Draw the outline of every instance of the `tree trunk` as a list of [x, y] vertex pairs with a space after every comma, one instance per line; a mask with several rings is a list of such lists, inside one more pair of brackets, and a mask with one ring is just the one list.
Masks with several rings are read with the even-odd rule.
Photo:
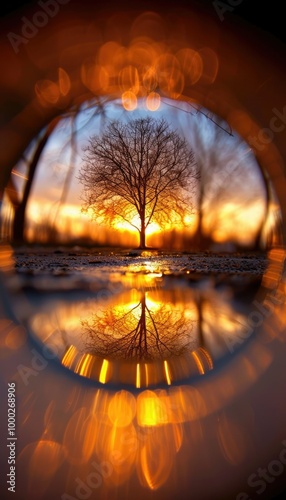
[[198, 220], [196, 234], [196, 242], [198, 249], [198, 250], [202, 250], [202, 238], [203, 240], [202, 233], [202, 223], [203, 217], [201, 205], [200, 203], [199, 207], [198, 216]]
[[198, 205], [199, 209], [198, 210], [198, 218], [196, 231], [195, 236], [195, 244], [198, 250], [201, 251], [203, 247], [203, 228], [202, 230], [203, 224], [203, 211], [202, 206], [204, 199], [204, 187], [201, 185], [200, 187]]
[[139, 247], [140, 249], [144, 249], [146, 248], [146, 244], [145, 241], [146, 243], [145, 227], [141, 227], [140, 234], [140, 243]]
[[13, 225], [13, 238], [14, 242], [21, 243], [24, 241], [24, 228], [25, 218], [26, 206], [26, 202], [24, 202], [19, 205], [15, 210], [14, 220]]
[[144, 354], [146, 358], [147, 357], [148, 349], [147, 337], [146, 318], [146, 292], [143, 292], [140, 300], [141, 304], [141, 314], [140, 321], [141, 325], [140, 332], [140, 359], [144, 358]]
[[141, 215], [141, 228], [139, 233], [140, 235], [140, 243], [139, 248], [141, 249], [145, 249], [146, 247], [146, 237], [145, 230], [146, 232], [145, 223], [145, 214], [143, 215]]
[[198, 335], [199, 347], [205, 347], [204, 333], [203, 328], [203, 300], [199, 294], [198, 294], [196, 303], [197, 307], [198, 321]]
[[21, 244], [24, 240], [25, 216], [27, 204], [28, 202], [34, 178], [40, 157], [52, 132], [60, 120], [60, 117], [56, 117], [48, 126], [45, 133], [38, 143], [37, 147], [29, 167], [28, 175], [28, 179], [25, 186], [24, 191], [23, 197], [19, 205], [15, 209], [15, 213], [13, 227], [13, 240]]
[[266, 199], [265, 200], [265, 211], [264, 216], [258, 229], [256, 235], [254, 242], [254, 249], [258, 251], [259, 250], [263, 247], [262, 243], [262, 234], [270, 212], [270, 207], [272, 196], [270, 184], [269, 179], [262, 166], [261, 165], [260, 170], [260, 171], [264, 186]]

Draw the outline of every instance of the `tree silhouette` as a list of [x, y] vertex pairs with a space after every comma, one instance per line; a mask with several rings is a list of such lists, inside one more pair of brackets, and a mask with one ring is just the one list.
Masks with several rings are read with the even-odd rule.
[[92, 314], [91, 318], [81, 321], [84, 331], [88, 336], [87, 347], [91, 353], [95, 353], [100, 356], [122, 359], [135, 359], [140, 360], [165, 359], [172, 355], [180, 355], [187, 349], [194, 347], [194, 339], [192, 335], [193, 321], [185, 317], [183, 309], [170, 308], [165, 303], [158, 303], [153, 311], [146, 297], [146, 291], [142, 291], [139, 299], [133, 306], [120, 308], [111, 307], [99, 313]]
[[[192, 120], [190, 127], [190, 142], [195, 152], [197, 168], [200, 174], [197, 192], [197, 226], [194, 240], [199, 250], [206, 248], [210, 243], [216, 230], [220, 228], [226, 220], [226, 216], [219, 208], [231, 203], [234, 208], [228, 216], [228, 220], [232, 219], [234, 227], [239, 227], [240, 216], [244, 209], [252, 206], [255, 201], [261, 200], [265, 207], [265, 218], [267, 218], [271, 199], [270, 186], [265, 174], [258, 165], [250, 149], [242, 139], [225, 133], [223, 121], [218, 119], [217, 126], [212, 128], [208, 127], [208, 119], [203, 115], [197, 115], [196, 120]], [[257, 223], [257, 235], [253, 234], [254, 246], [258, 249], [262, 231], [266, 220], [262, 217]]]
[[181, 138], [168, 124], [164, 119], [158, 120], [149, 117], [133, 120], [125, 124], [117, 121], [111, 122], [104, 133], [100, 136], [91, 137], [85, 153], [84, 162], [79, 174], [79, 179], [83, 186], [83, 210], [92, 209], [94, 218], [113, 224], [119, 219], [126, 221], [138, 231], [140, 236], [140, 248], [146, 248], [146, 229], [152, 220], [160, 224], [184, 222], [184, 217], [192, 208], [190, 196], [198, 175], [193, 152], [187, 144], [186, 140]]
[[17, 200], [14, 204], [12, 199], [11, 201], [14, 207], [15, 213], [13, 224], [13, 238], [16, 242], [20, 242], [24, 241], [25, 220], [26, 210], [32, 188], [36, 172], [37, 167], [41, 156], [48, 141], [50, 137], [60, 120], [60, 117], [56, 117], [50, 122], [45, 131], [43, 135], [40, 136], [34, 150], [33, 155], [29, 163], [28, 168], [28, 175], [26, 183], [24, 189], [22, 197], [17, 196]]

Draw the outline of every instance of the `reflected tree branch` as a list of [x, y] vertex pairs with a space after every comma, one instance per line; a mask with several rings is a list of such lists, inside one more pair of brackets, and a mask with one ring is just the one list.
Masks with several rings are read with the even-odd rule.
[[167, 358], [171, 355], [180, 355], [186, 350], [192, 348], [193, 340], [191, 334], [194, 322], [184, 316], [184, 310], [171, 310], [166, 304], [158, 303], [154, 309], [148, 303], [147, 292], [143, 291], [141, 295], [139, 301], [136, 305], [111, 308], [101, 312], [96, 312], [89, 318], [81, 322], [84, 330], [85, 342], [90, 352], [103, 357], [111, 357], [125, 359], [150, 360]]

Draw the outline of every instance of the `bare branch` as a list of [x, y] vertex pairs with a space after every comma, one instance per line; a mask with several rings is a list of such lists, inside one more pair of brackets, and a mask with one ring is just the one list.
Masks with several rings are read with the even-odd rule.
[[[182, 219], [186, 213], [192, 209], [192, 204], [190, 196], [194, 183], [198, 178], [198, 173], [193, 152], [188, 145], [185, 139], [181, 138], [176, 131], [173, 131], [164, 119], [158, 120], [148, 117], [143, 119], [137, 119], [125, 124], [117, 121], [111, 122], [104, 133], [100, 136], [91, 137], [85, 150], [84, 163], [79, 174], [79, 179], [83, 187], [82, 196], [85, 210], [91, 209], [95, 218], [100, 218], [111, 224], [120, 218], [128, 222], [140, 232], [140, 246], [145, 248], [145, 230], [152, 220], [160, 224], [172, 222], [172, 213]], [[140, 221], [140, 228], [133, 220], [135, 215]], [[185, 197], [188, 190], [189, 195]]]
[[187, 320], [183, 309], [171, 309], [163, 302], [157, 304], [156, 310], [152, 311], [146, 296], [146, 291], [143, 290], [136, 306], [121, 308], [111, 307], [103, 311], [93, 313], [89, 318], [82, 321], [84, 332], [85, 342], [90, 352], [104, 357], [132, 359], [147, 360], [168, 358], [170, 354], [179, 355], [188, 350], [193, 348], [194, 342], [192, 331], [194, 321]]

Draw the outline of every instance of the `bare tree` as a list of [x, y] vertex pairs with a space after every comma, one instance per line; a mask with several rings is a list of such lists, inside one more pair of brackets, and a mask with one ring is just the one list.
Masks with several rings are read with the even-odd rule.
[[146, 291], [142, 291], [137, 303], [122, 310], [111, 307], [99, 313], [94, 313], [90, 318], [81, 321], [84, 331], [88, 336], [87, 346], [90, 352], [105, 357], [145, 360], [164, 359], [172, 355], [179, 355], [187, 350], [195, 347], [195, 341], [192, 333], [193, 321], [185, 317], [183, 309], [170, 308], [162, 302], [153, 312], [146, 299]]
[[[262, 200], [266, 207], [269, 205], [269, 184], [263, 175], [250, 150], [240, 137], [227, 134], [223, 128], [224, 121], [218, 120], [218, 127], [209, 127], [205, 116], [199, 115], [192, 121], [190, 129], [190, 142], [195, 153], [197, 165], [200, 175], [197, 193], [197, 225], [195, 237], [198, 248], [202, 249], [211, 239], [215, 231], [225, 220], [226, 216], [218, 209], [229, 204], [233, 204], [233, 211], [228, 215], [228, 219], [233, 221], [235, 227], [240, 227], [235, 219], [245, 209], [252, 206], [255, 201]], [[264, 222], [257, 219], [257, 226], [258, 239], [261, 234], [261, 226]], [[253, 233], [253, 245], [257, 236]]]
[[[11, 177], [8, 183], [6, 191], [10, 201], [14, 209], [14, 218], [12, 234], [13, 239], [18, 242], [25, 242], [26, 214], [27, 206], [29, 201], [35, 178], [36, 172], [39, 167], [44, 152], [48, 142], [55, 132], [58, 125], [69, 117], [71, 125], [71, 133], [70, 140], [65, 146], [71, 145], [71, 161], [64, 182], [62, 194], [58, 204], [58, 209], [55, 215], [55, 220], [60, 210], [61, 206], [65, 203], [73, 174], [74, 166], [74, 155], [76, 147], [77, 134], [80, 130], [79, 125], [75, 126], [76, 117], [83, 110], [80, 104], [70, 109], [66, 110], [64, 114], [55, 116], [46, 127], [38, 136], [28, 159], [23, 156], [23, 159], [27, 166], [27, 177], [22, 196], [17, 189]], [[84, 102], [84, 109], [90, 108], [94, 110], [90, 117], [90, 121], [94, 116], [105, 117], [105, 107], [110, 98], [93, 98], [88, 103]], [[53, 234], [52, 228], [49, 228], [49, 235]]]
[[44, 133], [40, 138], [36, 146], [35, 150], [28, 167], [28, 175], [23, 194], [22, 199], [17, 202], [14, 206], [15, 213], [13, 225], [13, 239], [18, 242], [24, 241], [25, 219], [26, 210], [32, 187], [35, 176], [36, 171], [40, 158], [47, 143], [52, 133], [59, 122], [60, 118], [56, 116], [50, 123], [47, 127]]
[[79, 174], [79, 179], [83, 186], [83, 210], [92, 209], [93, 217], [97, 219], [101, 218], [106, 222], [113, 225], [117, 219], [126, 221], [138, 231], [140, 236], [140, 248], [146, 248], [146, 229], [153, 220], [161, 225], [167, 222], [183, 222], [185, 216], [191, 209], [191, 201], [190, 194], [194, 187], [194, 182], [198, 175], [193, 152], [187, 144], [186, 140], [180, 137], [177, 132], [173, 131], [164, 119], [158, 120], [148, 117], [131, 121], [125, 124], [117, 121], [112, 122], [101, 136], [95, 136], [90, 138], [84, 159], [84, 163]]

